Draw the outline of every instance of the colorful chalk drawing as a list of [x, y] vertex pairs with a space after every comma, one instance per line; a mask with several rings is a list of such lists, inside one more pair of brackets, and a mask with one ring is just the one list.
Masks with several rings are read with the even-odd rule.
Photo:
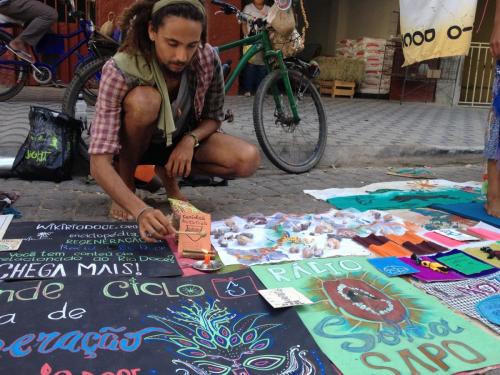
[[401, 374], [414, 373], [427, 374], [439, 372], [451, 373], [481, 368], [499, 363], [497, 338], [490, 335], [437, 302], [432, 298], [405, 281], [398, 279], [391, 279], [377, 272], [364, 258], [346, 257], [334, 259], [319, 259], [275, 265], [264, 265], [252, 266], [253, 270], [268, 289], [285, 285], [295, 288], [316, 304], [300, 307], [296, 310], [322, 350], [339, 369], [346, 374], [386, 373]]
[[[220, 375], [328, 375], [338, 373], [316, 344], [293, 309], [274, 309], [256, 292], [264, 287], [249, 268], [233, 273], [180, 278], [88, 278], [83, 288], [81, 280], [74, 278], [0, 283], [0, 374], [83, 375], [130, 375], [135, 368], [137, 374]], [[218, 294], [227, 295], [232, 298], [219, 299]]]
[[240, 375], [261, 373], [296, 374], [311, 375], [320, 373], [313, 356], [299, 345], [290, 346], [284, 354], [268, 354], [274, 342], [273, 330], [280, 327], [282, 323], [271, 323], [270, 315], [266, 313], [258, 313], [242, 315], [231, 311], [226, 307], [221, 306], [219, 299], [211, 302], [199, 303], [192, 301], [187, 305], [176, 308], [167, 308], [169, 317], [152, 315], [148, 317], [165, 326], [167, 333], [162, 333], [149, 336], [145, 340], [154, 341], [163, 341], [174, 347], [179, 357], [171, 362], [178, 367], [175, 372], [180, 372], [186, 374], [236, 374]]
[[222, 221], [212, 223], [211, 241], [225, 265], [239, 264], [249, 265], [312, 258], [352, 255], [370, 255], [370, 251], [350, 240], [355, 236], [365, 237], [371, 234], [386, 235], [390, 234], [401, 235], [406, 234], [407, 228], [403, 220], [393, 215], [378, 211], [369, 211], [361, 213], [354, 210], [345, 210], [341, 211], [333, 209], [325, 213], [319, 214], [295, 215], [279, 213], [267, 217], [262, 215], [252, 215], [245, 218], [235, 217]]

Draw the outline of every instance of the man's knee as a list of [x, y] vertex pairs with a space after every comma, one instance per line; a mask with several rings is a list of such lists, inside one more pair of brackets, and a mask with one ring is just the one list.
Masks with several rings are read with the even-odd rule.
[[130, 91], [125, 98], [123, 103], [123, 107], [126, 118], [133, 121], [138, 124], [150, 125], [157, 119], [160, 111], [162, 101], [160, 93], [155, 88], [146, 86], [139, 86]]
[[52, 23], [55, 23], [58, 19], [58, 13], [56, 9], [50, 6], [46, 5], [45, 5], [38, 16]]
[[246, 147], [242, 148], [235, 159], [234, 172], [235, 170], [236, 177], [247, 177], [252, 176], [260, 165], [261, 161], [260, 153], [257, 147], [253, 145], [249, 144]]

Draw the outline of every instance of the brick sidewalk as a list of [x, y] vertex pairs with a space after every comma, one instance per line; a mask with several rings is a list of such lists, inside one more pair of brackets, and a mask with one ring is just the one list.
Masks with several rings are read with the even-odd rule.
[[[382, 164], [399, 159], [401, 163], [417, 162], [425, 164], [428, 157], [445, 154], [453, 158], [468, 155], [476, 156], [477, 161], [483, 146], [484, 128], [488, 111], [484, 109], [442, 106], [420, 103], [403, 103], [371, 99], [344, 99], [323, 97], [328, 123], [328, 145], [320, 166], [342, 165], [346, 166], [372, 164]], [[7, 102], [0, 102], [0, 156], [7, 152], [13, 155], [24, 139], [28, 130], [28, 113], [30, 105], [39, 105], [59, 110], [64, 90], [51, 88], [25, 88], [18, 96]], [[252, 106], [254, 99], [240, 96], [233, 96], [226, 99], [226, 108], [231, 108], [235, 115], [235, 122], [222, 126], [226, 132], [243, 138], [253, 143], [257, 143], [253, 126]]]

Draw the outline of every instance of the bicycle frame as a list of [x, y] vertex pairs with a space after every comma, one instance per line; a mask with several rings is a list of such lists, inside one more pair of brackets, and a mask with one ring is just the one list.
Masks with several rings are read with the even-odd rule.
[[[251, 36], [217, 47], [218, 51], [221, 52], [234, 48], [247, 45], [252, 46], [244, 53], [235, 69], [230, 75], [225, 84], [225, 92], [227, 93], [237, 77], [248, 63], [250, 59], [260, 52], [264, 52], [264, 62], [268, 72], [272, 72], [272, 60], [276, 59], [282, 77], [292, 113], [294, 122], [298, 123], [300, 120], [288, 73], [281, 50], [273, 50], [269, 36], [268, 30], [261, 30], [255, 35]], [[274, 87], [274, 99], [278, 110], [282, 110], [278, 95], [277, 89]]]
[[[93, 26], [92, 22], [82, 18], [79, 22], [79, 27], [76, 31], [66, 34], [49, 34], [45, 35], [33, 51], [35, 59], [34, 66], [38, 68], [43, 67], [49, 69], [52, 73], [53, 77], [57, 77], [57, 69], [61, 63], [71, 56], [71, 55], [79, 50], [82, 46], [87, 44], [90, 38]], [[52, 64], [46, 64], [39, 61], [39, 55], [42, 53], [46, 53], [63, 54]], [[64, 44], [64, 40], [67, 40], [82, 34], [85, 37], [67, 51], [65, 51]], [[0, 59], [0, 65], [9, 65], [30, 66], [30, 64], [21, 60], [4, 60]], [[5, 33], [12, 37], [15, 36], [11, 33], [7, 32], [4, 28], [12, 27], [12, 23], [0, 23], [0, 28]], [[62, 48], [53, 47], [54, 42], [56, 38], [63, 39]], [[89, 56], [83, 56], [77, 52], [77, 65], [86, 60]]]

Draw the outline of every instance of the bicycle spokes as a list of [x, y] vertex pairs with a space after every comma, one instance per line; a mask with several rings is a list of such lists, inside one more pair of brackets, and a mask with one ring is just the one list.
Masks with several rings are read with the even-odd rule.
[[[326, 119], [319, 94], [310, 81], [298, 72], [288, 71], [290, 79], [290, 85], [285, 84], [283, 77], [278, 70], [266, 77], [259, 89], [254, 108], [254, 119], [256, 134], [266, 156], [278, 167], [288, 172], [297, 173], [308, 171], [318, 163], [326, 145]], [[294, 105], [298, 117], [293, 115]], [[291, 89], [288, 92], [287, 86]]]

